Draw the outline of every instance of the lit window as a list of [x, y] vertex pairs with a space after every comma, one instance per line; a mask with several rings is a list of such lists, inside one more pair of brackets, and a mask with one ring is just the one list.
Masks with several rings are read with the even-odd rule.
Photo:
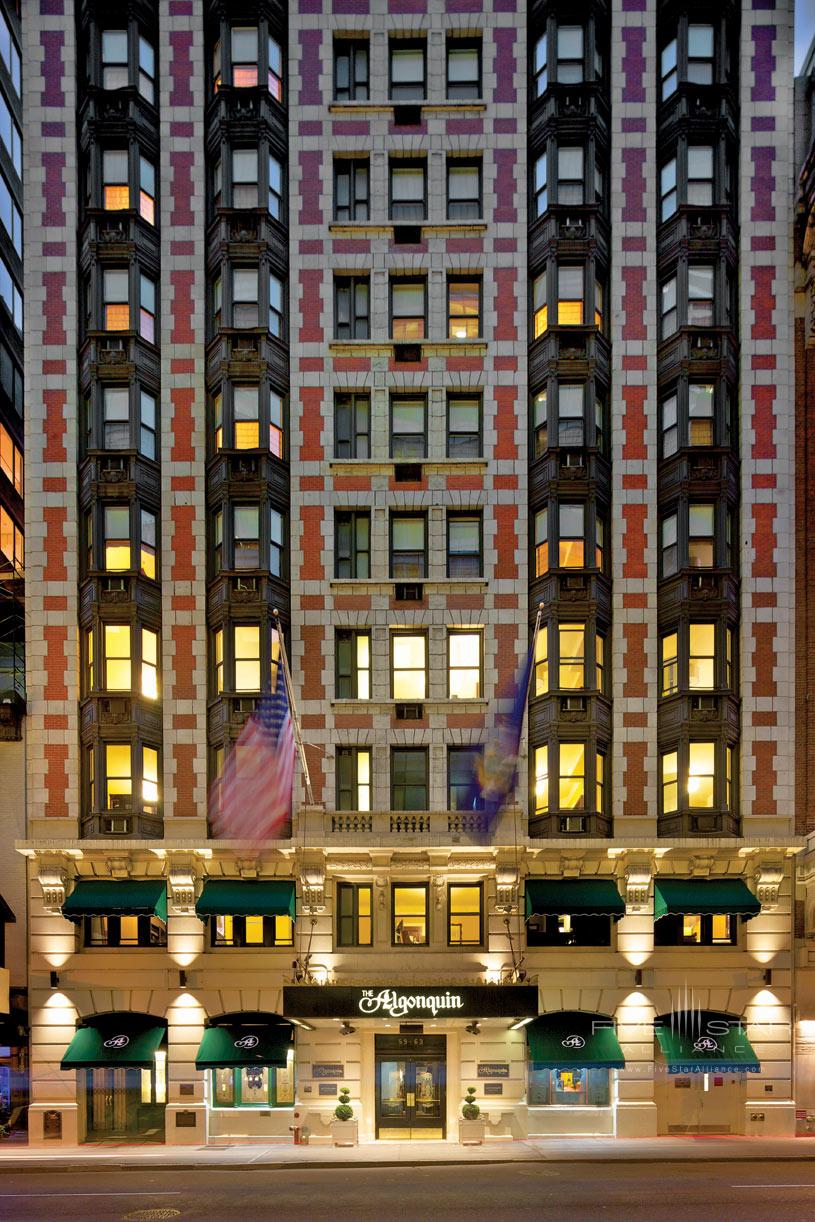
[[371, 811], [371, 752], [369, 748], [337, 747], [336, 756], [337, 810]]
[[392, 892], [393, 943], [398, 944], [428, 944], [428, 884], [399, 885], [393, 884]]
[[448, 945], [477, 946], [482, 942], [482, 907], [483, 889], [481, 884], [448, 884]]
[[661, 771], [662, 807], [663, 813], [671, 813], [677, 811], [678, 807], [678, 754], [675, 750], [661, 755]]
[[714, 444], [714, 386], [710, 384], [703, 384], [691, 383], [688, 388], [689, 400], [689, 445], [694, 446], [710, 446]]
[[675, 694], [678, 690], [678, 635], [676, 631], [662, 636], [661, 645], [661, 696], [669, 696]]
[[712, 689], [716, 686], [715, 677], [715, 624], [690, 623], [689, 628], [689, 689]]
[[120, 625], [104, 624], [105, 682], [106, 691], [131, 691], [131, 634], [129, 625]]
[[729, 745], [725, 749], [725, 808], [729, 810], [733, 810], [733, 750]]
[[559, 655], [559, 688], [564, 689], [581, 689], [585, 687], [585, 624], [568, 624], [560, 623], [558, 627]]
[[536, 578], [545, 575], [549, 570], [548, 509], [542, 509], [535, 514], [535, 572]]
[[547, 276], [545, 271], [535, 278], [533, 285], [533, 337], [537, 339], [548, 330]]
[[450, 699], [479, 700], [481, 693], [481, 634], [477, 632], [450, 631], [448, 635], [448, 646], [449, 668], [448, 678]]
[[260, 647], [260, 628], [256, 625], [236, 625], [234, 627], [234, 666], [235, 678], [234, 691], [239, 692], [258, 692], [261, 686]]
[[404, 632], [392, 633], [392, 687], [393, 699], [399, 701], [421, 701], [426, 698], [427, 684], [427, 637], [423, 634], [411, 634]]
[[448, 284], [448, 333], [450, 338], [465, 339], [478, 337], [481, 332], [480, 307], [481, 283], [477, 280], [469, 280], [449, 279]]
[[584, 271], [582, 267], [576, 266], [558, 266], [558, 287], [557, 320], [558, 324], [567, 326], [582, 325], [584, 318]]
[[125, 506], [106, 506], [104, 510], [104, 542], [105, 570], [109, 572], [128, 571], [131, 567], [130, 526], [129, 509]]
[[605, 756], [598, 752], [595, 756], [595, 808], [597, 812], [604, 812], [605, 808]]
[[234, 445], [237, 450], [258, 449], [260, 435], [259, 412], [259, 386], [236, 386], [232, 388], [234, 424]]
[[408, 342], [425, 339], [426, 331], [426, 285], [424, 281], [393, 280], [391, 284], [391, 335], [395, 342]]
[[158, 634], [154, 631], [144, 628], [141, 633], [142, 649], [141, 682], [141, 694], [148, 699], [156, 699], [158, 695]]
[[108, 269], [103, 272], [104, 329], [111, 331], [129, 330], [130, 322], [128, 282], [128, 270]]
[[336, 669], [335, 694], [338, 699], [371, 699], [371, 640], [369, 631], [338, 630], [336, 637]]
[[141, 573], [152, 580], [156, 579], [156, 518], [154, 514], [145, 510], [141, 510], [140, 515], [141, 532], [140, 537], [140, 569]]
[[107, 743], [105, 749], [106, 810], [130, 810], [132, 793], [131, 749], [130, 744], [113, 744]]
[[148, 159], [140, 155], [139, 160], [139, 208], [140, 216], [151, 225], [155, 225], [155, 167]]
[[280, 103], [283, 99], [283, 61], [281, 48], [275, 39], [269, 36], [268, 41], [268, 67], [267, 88], [272, 97]]
[[601, 693], [605, 691], [605, 638], [599, 634], [595, 634], [595, 665], [596, 687]]
[[712, 808], [714, 804], [715, 770], [715, 757], [716, 745], [712, 742], [690, 742], [689, 747], [689, 762], [687, 787], [689, 806], [693, 808]]
[[561, 743], [559, 745], [559, 809], [564, 810], [582, 810], [585, 806], [585, 746], [581, 743]]
[[558, 563], [560, 568], [583, 568], [585, 563], [585, 508], [583, 504], [560, 504], [559, 509], [559, 546]]
[[222, 693], [224, 689], [224, 634], [223, 629], [218, 629], [213, 636], [213, 660], [215, 680], [215, 688], [216, 694]]
[[535, 748], [535, 763], [534, 806], [536, 814], [548, 813], [549, 807], [548, 746], [540, 746]]
[[158, 759], [158, 750], [144, 745], [142, 752], [143, 759], [142, 790], [142, 801], [143, 809], [148, 813], [156, 813], [158, 808], [159, 792]]
[[714, 536], [715, 506], [693, 504], [688, 507], [688, 559], [690, 567], [701, 568], [709, 568], [714, 566]]
[[269, 434], [269, 448], [271, 453], [278, 458], [283, 458], [284, 438], [284, 406], [283, 397], [272, 389], [269, 393], [269, 409], [270, 413]]
[[234, 26], [231, 31], [232, 85], [239, 88], [254, 87], [258, 85], [258, 32], [256, 27], [244, 27]]
[[535, 639], [535, 696], [545, 695], [549, 690], [548, 629], [545, 625], [540, 628]]
[[103, 150], [102, 157], [103, 191], [103, 206], [105, 210], [124, 210], [130, 207], [128, 176], [128, 155], [126, 150]]

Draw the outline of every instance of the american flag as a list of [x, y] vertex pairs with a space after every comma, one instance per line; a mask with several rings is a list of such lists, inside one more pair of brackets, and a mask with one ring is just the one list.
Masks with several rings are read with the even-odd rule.
[[213, 835], [220, 838], [242, 839], [260, 842], [278, 836], [291, 816], [295, 755], [295, 742], [285, 680], [280, 674], [274, 693], [262, 695], [254, 712], [248, 719], [213, 785], [210, 797], [210, 821]]

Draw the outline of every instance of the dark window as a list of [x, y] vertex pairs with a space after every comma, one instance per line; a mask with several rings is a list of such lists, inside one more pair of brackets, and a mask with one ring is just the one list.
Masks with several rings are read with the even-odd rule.
[[427, 945], [429, 941], [429, 887], [427, 883], [392, 884], [392, 939], [394, 945]]
[[370, 513], [366, 511], [338, 511], [335, 516], [335, 577], [339, 579], [365, 579], [370, 577]]
[[167, 946], [167, 935], [166, 924], [155, 916], [143, 915], [101, 915], [84, 918], [84, 946], [89, 947], [136, 947]]
[[373, 942], [373, 887], [369, 884], [358, 884], [337, 882], [337, 946], [371, 946]]
[[584, 150], [582, 146], [568, 146], [562, 145], [558, 147], [557, 176], [557, 202], [561, 205], [582, 205], [584, 201]]
[[269, 569], [271, 576], [284, 577], [285, 548], [284, 543], [284, 531], [285, 527], [283, 514], [279, 511], [272, 507], [270, 511], [270, 536]]
[[336, 632], [335, 651], [336, 672], [335, 679], [335, 696], [340, 699], [371, 699], [371, 643], [370, 632], [344, 629]]
[[447, 519], [447, 576], [456, 579], [477, 578], [483, 576], [482, 539], [482, 519], [480, 514], [451, 512]]
[[398, 580], [411, 580], [425, 578], [427, 573], [426, 528], [426, 518], [424, 514], [395, 514], [391, 514], [391, 539], [390, 576]]
[[448, 338], [473, 339], [481, 335], [481, 278], [461, 277], [448, 277]]
[[540, 97], [546, 90], [548, 86], [548, 42], [546, 32], [538, 38], [535, 45], [532, 65], [533, 83], [533, 94], [535, 98]]
[[448, 747], [448, 809], [454, 811], [483, 810], [483, 799], [481, 787], [478, 783], [478, 775], [483, 757], [483, 747]]
[[392, 159], [389, 164], [389, 176], [390, 190], [389, 215], [391, 220], [402, 223], [420, 221], [427, 216], [426, 187], [426, 162], [422, 160]]
[[425, 397], [391, 396], [391, 457], [400, 460], [409, 460], [425, 457], [427, 452], [427, 425], [426, 421], [427, 403]]
[[370, 281], [368, 276], [353, 277], [337, 276], [335, 280], [335, 338], [340, 340], [361, 339], [369, 339], [370, 297]]
[[427, 288], [426, 279], [391, 279], [391, 335], [394, 341], [408, 343], [424, 339], [427, 332], [427, 302], [426, 298]]
[[232, 509], [233, 521], [233, 569], [238, 570], [258, 570], [260, 563], [260, 530], [258, 505], [234, 505]]
[[426, 748], [393, 748], [391, 752], [391, 810], [396, 811], [425, 811], [429, 810], [428, 797], [428, 752]]
[[269, 302], [268, 329], [271, 334], [279, 339], [283, 339], [285, 334], [284, 289], [283, 283], [275, 274], [270, 272], [269, 277]]
[[217, 915], [210, 918], [211, 944], [215, 947], [254, 947], [293, 946], [293, 920], [288, 916], [259, 916]]
[[369, 45], [367, 40], [336, 39], [334, 43], [334, 98], [338, 101], [366, 101], [369, 97]]
[[585, 443], [584, 408], [585, 388], [583, 384], [558, 383], [557, 400], [557, 445], [562, 448], [582, 448]]
[[363, 222], [369, 220], [369, 162], [367, 158], [351, 159], [339, 158], [334, 161], [334, 217], [335, 221]]
[[447, 156], [447, 220], [460, 221], [479, 219], [482, 214], [482, 164], [480, 160], [469, 160]]
[[548, 914], [543, 916], [534, 914], [527, 920], [527, 945], [534, 946], [611, 946], [611, 918], [605, 916], [569, 914]]
[[467, 458], [480, 457], [482, 453], [482, 437], [481, 433], [482, 401], [480, 396], [449, 394], [447, 400], [447, 457], [452, 458]]
[[341, 811], [362, 811], [366, 812], [371, 810], [371, 750], [367, 747], [336, 747], [336, 810]]
[[389, 49], [390, 99], [396, 103], [424, 100], [426, 93], [426, 44], [424, 40], [391, 39]]
[[238, 209], [258, 207], [258, 150], [256, 146], [247, 148], [233, 148], [231, 158], [232, 180], [232, 206]]
[[738, 918], [729, 914], [669, 914], [654, 921], [654, 941], [656, 946], [711, 946], [724, 945], [729, 946], [736, 945], [738, 940]]
[[470, 99], [478, 99], [481, 95], [481, 40], [449, 39], [447, 43], [447, 82], [446, 95], [449, 100]]
[[267, 204], [269, 215], [280, 221], [284, 213], [284, 173], [282, 164], [271, 152], [268, 157], [268, 197]]
[[532, 212], [534, 217], [541, 217], [548, 209], [548, 154], [544, 152], [535, 159], [532, 190], [533, 202]]
[[479, 946], [483, 941], [483, 884], [448, 883], [448, 946]]
[[370, 398], [369, 394], [343, 393], [335, 393], [335, 457], [340, 458], [368, 459], [371, 455], [370, 434], [371, 421]]
[[556, 44], [556, 79], [559, 84], [575, 84], [582, 83], [584, 76], [584, 32], [582, 26], [562, 25], [557, 27]]

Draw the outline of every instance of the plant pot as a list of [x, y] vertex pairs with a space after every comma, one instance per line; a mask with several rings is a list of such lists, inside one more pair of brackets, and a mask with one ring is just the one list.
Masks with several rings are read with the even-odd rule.
[[358, 1121], [354, 1118], [343, 1121], [335, 1118], [331, 1122], [330, 1128], [333, 1146], [354, 1146], [358, 1144]]
[[484, 1119], [480, 1117], [474, 1120], [469, 1120], [462, 1117], [459, 1120], [459, 1140], [461, 1144], [473, 1145], [478, 1144], [483, 1144], [485, 1138], [486, 1124]]

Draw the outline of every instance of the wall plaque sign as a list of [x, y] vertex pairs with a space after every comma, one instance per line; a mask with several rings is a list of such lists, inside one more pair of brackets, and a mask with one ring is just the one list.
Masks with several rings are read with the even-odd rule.
[[340, 1079], [344, 1078], [344, 1065], [341, 1063], [313, 1063], [311, 1076], [315, 1079]]
[[324, 1082], [322, 1081], [318, 1083], [318, 1092], [320, 1096], [337, 1096], [338, 1088], [336, 1082]]
[[503, 1094], [503, 1083], [499, 1081], [494, 1081], [492, 1082], [485, 1082], [483, 1089], [484, 1096], [499, 1096]]
[[538, 990], [536, 986], [521, 985], [491, 986], [424, 985], [397, 986], [385, 984], [366, 987], [336, 986], [288, 986], [284, 988], [284, 1013], [287, 1017], [320, 1018], [428, 1019], [501, 1017], [509, 1019], [538, 1016]]
[[509, 1063], [501, 1062], [477, 1063], [477, 1076], [480, 1078], [509, 1078]]

